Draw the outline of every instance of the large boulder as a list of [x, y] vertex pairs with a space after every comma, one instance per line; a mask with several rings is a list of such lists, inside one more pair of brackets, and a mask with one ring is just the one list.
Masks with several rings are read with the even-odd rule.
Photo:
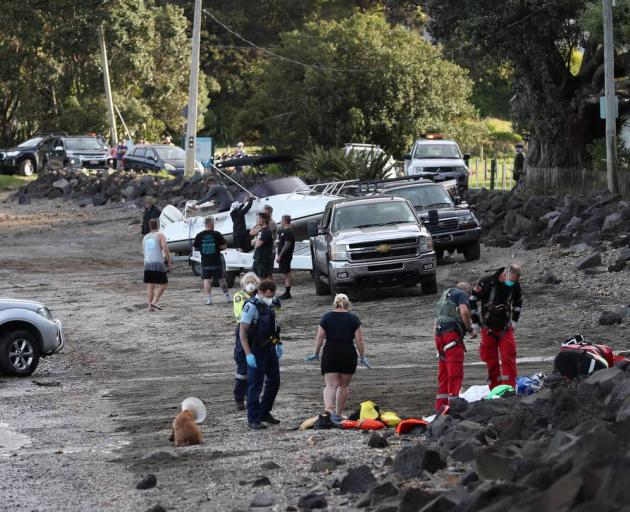
[[395, 458], [393, 464], [393, 471], [405, 478], [413, 478], [421, 476], [424, 470], [433, 473], [440, 469], [446, 468], [446, 463], [438, 450], [429, 448], [422, 445], [404, 446]]
[[575, 266], [577, 270], [583, 270], [589, 268], [600, 266], [602, 263], [601, 252], [595, 252], [594, 253], [588, 254], [579, 258], [576, 262]]
[[611, 311], [604, 311], [600, 316], [599, 320], [599, 324], [602, 325], [608, 326], [616, 324], [621, 324], [623, 320], [621, 314]]
[[602, 231], [607, 232], [613, 232], [624, 225], [625, 223], [621, 213], [616, 212], [606, 216], [603, 223], [602, 227]]

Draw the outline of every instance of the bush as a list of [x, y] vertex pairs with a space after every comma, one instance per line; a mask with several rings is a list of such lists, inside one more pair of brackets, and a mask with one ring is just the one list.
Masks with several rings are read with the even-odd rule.
[[383, 179], [387, 176], [389, 169], [389, 156], [385, 153], [374, 155], [368, 152], [352, 152], [346, 155], [343, 149], [335, 148], [326, 148], [316, 145], [303, 153], [297, 159], [298, 167], [309, 181], [318, 182], [354, 180], [365, 181]]

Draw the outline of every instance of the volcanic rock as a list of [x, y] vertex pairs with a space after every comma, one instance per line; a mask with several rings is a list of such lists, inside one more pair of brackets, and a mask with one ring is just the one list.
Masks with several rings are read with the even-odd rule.
[[601, 315], [599, 319], [599, 324], [607, 326], [617, 324], [621, 324], [623, 320], [620, 314], [612, 311], [604, 311]]
[[371, 448], [385, 448], [389, 446], [388, 442], [385, 438], [378, 434], [372, 434], [369, 439], [368, 442], [368, 446]]
[[298, 502], [299, 509], [307, 511], [309, 510], [322, 509], [327, 508], [328, 504], [326, 499], [324, 495], [315, 493], [311, 493], [301, 497]]
[[342, 480], [340, 486], [340, 491], [348, 493], [353, 493], [357, 494], [366, 492], [375, 487], [377, 483], [376, 479], [367, 465], [363, 465], [356, 468], [350, 469], [346, 475]]
[[400, 475], [404, 478], [412, 478], [419, 477], [425, 470], [431, 473], [444, 468], [446, 464], [438, 450], [428, 448], [422, 445], [404, 446], [395, 458], [392, 470]]
[[157, 477], [153, 474], [149, 473], [144, 475], [140, 481], [136, 486], [136, 489], [143, 490], [149, 489], [155, 487], [157, 484]]
[[272, 496], [267, 494], [257, 494], [252, 500], [249, 507], [255, 508], [259, 508], [272, 506], [274, 501]]
[[582, 270], [602, 265], [601, 252], [595, 252], [581, 257], [576, 261], [575, 269]]

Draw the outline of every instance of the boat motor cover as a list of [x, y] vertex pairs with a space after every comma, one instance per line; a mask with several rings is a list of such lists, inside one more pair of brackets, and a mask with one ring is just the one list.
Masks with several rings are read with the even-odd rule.
[[182, 220], [183, 216], [179, 209], [172, 205], [167, 205], [163, 210], [159, 218], [160, 226], [161, 229], [168, 225]]

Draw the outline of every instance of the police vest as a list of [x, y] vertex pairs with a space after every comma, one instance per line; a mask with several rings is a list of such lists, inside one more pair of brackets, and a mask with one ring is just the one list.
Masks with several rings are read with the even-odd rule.
[[280, 340], [280, 329], [277, 323], [275, 311], [273, 307], [268, 306], [259, 300], [253, 299], [248, 299], [245, 304], [250, 303], [257, 307], [258, 317], [249, 327], [248, 334], [249, 341], [251, 346], [263, 347], [270, 343], [277, 344]]

